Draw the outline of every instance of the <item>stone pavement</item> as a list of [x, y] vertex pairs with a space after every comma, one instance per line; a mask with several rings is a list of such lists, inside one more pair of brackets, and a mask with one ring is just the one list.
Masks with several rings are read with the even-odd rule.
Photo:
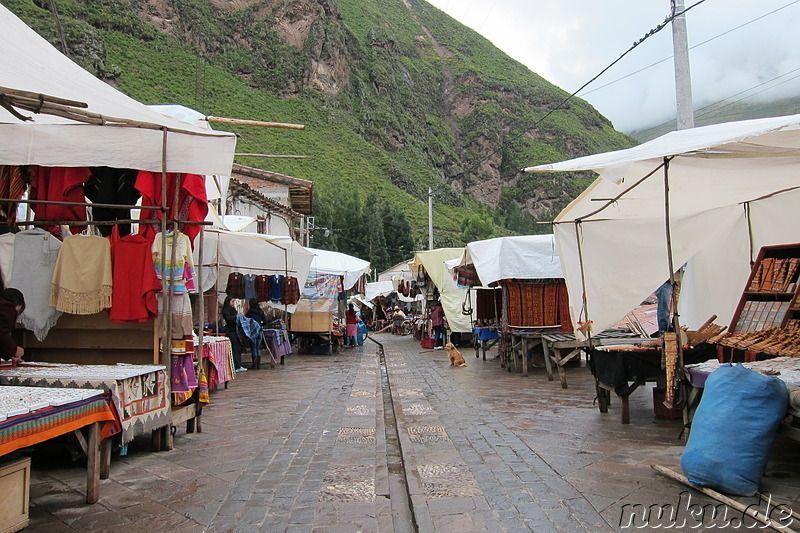
[[[471, 348], [462, 349], [468, 364], [467, 368], [451, 368], [445, 351], [422, 350], [413, 338], [377, 335], [386, 348], [383, 357], [373, 342], [329, 356], [290, 356], [285, 365], [240, 374], [227, 388], [212, 392], [212, 402], [204, 411], [202, 433], [187, 434], [179, 427], [172, 452], [151, 453], [137, 440], [126, 456], [113, 458], [110, 479], [101, 481], [99, 503], [85, 505], [85, 469], [55, 446], [36, 450], [31, 484], [30, 531], [110, 531], [122, 528], [141, 531], [395, 532], [562, 531], [623, 531], [647, 524], [635, 521], [651, 506], [705, 504], [712, 500], [654, 472], [649, 465], [657, 463], [677, 470], [684, 441], [678, 440], [681, 421], [654, 419], [650, 388], [639, 389], [631, 398], [631, 425], [620, 425], [617, 401], [605, 415], [593, 405], [594, 383], [586, 367], [567, 368], [569, 389], [548, 381], [543, 369], [534, 369], [527, 379], [500, 368], [498, 361], [476, 359]], [[796, 444], [779, 437], [763, 485], [775, 497], [800, 511], [800, 453]], [[729, 531], [733, 516], [712, 518], [701, 512], [704, 526]], [[689, 531], [701, 524], [683, 511], [684, 528], [660, 519], [674, 531]], [[659, 524], [650, 512], [648, 530]], [[758, 500], [741, 498], [747, 505]]]

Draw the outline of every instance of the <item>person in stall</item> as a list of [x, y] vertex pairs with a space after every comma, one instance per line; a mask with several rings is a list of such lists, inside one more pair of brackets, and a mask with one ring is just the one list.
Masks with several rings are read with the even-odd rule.
[[249, 308], [245, 314], [245, 317], [250, 318], [254, 320], [261, 325], [262, 329], [267, 328], [268, 322], [266, 315], [259, 305], [257, 298], [250, 298], [249, 301]]
[[430, 310], [430, 316], [433, 333], [434, 343], [434, 350], [442, 350], [444, 346], [443, 328], [444, 320], [444, 313], [443, 308], [438, 301], [434, 301]]
[[0, 359], [10, 359], [14, 367], [22, 361], [24, 354], [24, 349], [16, 344], [12, 334], [14, 328], [18, 317], [25, 309], [25, 302], [23, 294], [18, 289], [12, 288], [8, 288], [0, 291]]
[[352, 303], [350, 303], [346, 312], [345, 313], [346, 333], [347, 341], [346, 346], [355, 347], [356, 345], [356, 340], [358, 325], [358, 318], [356, 312]]
[[237, 320], [238, 312], [232, 304], [233, 298], [226, 295], [222, 308], [222, 315], [226, 325], [227, 333], [231, 343], [235, 369], [235, 372], [243, 372], [247, 370], [241, 364], [241, 346], [237, 331]]

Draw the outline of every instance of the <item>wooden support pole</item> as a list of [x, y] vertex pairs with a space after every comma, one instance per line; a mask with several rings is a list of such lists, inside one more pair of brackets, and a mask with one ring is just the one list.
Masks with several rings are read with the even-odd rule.
[[651, 465], [651, 468], [663, 475], [679, 482], [731, 507], [736, 510], [739, 511], [764, 525], [764, 527], [769, 527], [777, 531], [788, 531], [786, 527], [781, 528], [779, 525], [773, 525], [773, 521], [768, 517], [762, 517], [758, 510], [753, 508], [753, 506], [747, 506], [720, 493], [711, 489], [691, 484], [686, 477], [666, 467], [659, 465]]
[[301, 130], [305, 129], [305, 125], [300, 124], [282, 123], [253, 120], [229, 118], [213, 116], [206, 116], [206, 120], [210, 122], [215, 122], [228, 124], [266, 127]]
[[87, 461], [87, 495], [86, 500], [88, 504], [96, 503], [99, 499], [100, 458], [100, 422], [94, 422], [88, 428], [89, 436], [88, 440]]
[[274, 158], [299, 159], [310, 159], [310, 156], [302, 155], [272, 155], [268, 154], [246, 153], [235, 153], [234, 156], [239, 157], [251, 157]]

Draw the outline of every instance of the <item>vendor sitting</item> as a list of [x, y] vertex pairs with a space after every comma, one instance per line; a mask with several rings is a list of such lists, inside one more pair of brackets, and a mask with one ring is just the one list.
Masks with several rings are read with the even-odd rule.
[[7, 288], [0, 292], [0, 358], [5, 359], [10, 359], [14, 365], [21, 362], [24, 354], [24, 350], [16, 344], [12, 334], [17, 318], [25, 310], [25, 303], [23, 294], [17, 289], [11, 288]]

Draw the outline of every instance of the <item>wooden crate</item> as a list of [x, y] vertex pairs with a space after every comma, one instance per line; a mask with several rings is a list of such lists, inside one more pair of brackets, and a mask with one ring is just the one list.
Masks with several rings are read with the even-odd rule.
[[28, 526], [29, 520], [30, 462], [30, 458], [26, 457], [7, 464], [0, 465], [0, 533], [9, 533], [18, 531]]

